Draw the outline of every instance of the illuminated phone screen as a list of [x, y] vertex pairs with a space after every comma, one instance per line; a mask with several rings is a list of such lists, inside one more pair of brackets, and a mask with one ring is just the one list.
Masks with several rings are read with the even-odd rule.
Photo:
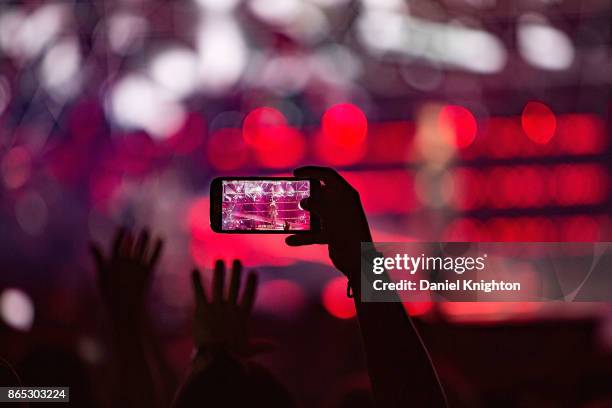
[[301, 200], [310, 196], [310, 180], [223, 180], [222, 185], [222, 230], [227, 231], [297, 231], [310, 229], [310, 213], [299, 206]]

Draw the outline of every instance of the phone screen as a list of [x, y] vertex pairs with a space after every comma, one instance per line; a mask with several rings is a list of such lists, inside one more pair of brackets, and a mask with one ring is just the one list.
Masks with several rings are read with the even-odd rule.
[[301, 208], [299, 204], [301, 200], [310, 196], [311, 187], [310, 180], [267, 180], [263, 179], [251, 180], [223, 180], [221, 184], [221, 230], [226, 231], [307, 231], [311, 229], [311, 218], [309, 212]]

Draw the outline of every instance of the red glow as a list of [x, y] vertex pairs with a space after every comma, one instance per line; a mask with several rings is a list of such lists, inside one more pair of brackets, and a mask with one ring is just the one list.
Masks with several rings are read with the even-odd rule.
[[191, 153], [203, 142], [206, 131], [206, 128], [204, 120], [201, 116], [194, 112], [189, 113], [181, 128], [163, 142], [174, 152], [182, 155]]
[[306, 296], [302, 288], [296, 283], [292, 281], [281, 279], [278, 279], [264, 282], [259, 285], [256, 305], [256, 309], [260, 312], [277, 317], [289, 319], [295, 318], [305, 306], [307, 301]]
[[595, 115], [587, 114], [569, 114], [559, 117], [557, 134], [559, 139], [560, 151], [572, 154], [589, 154], [601, 152], [605, 147], [605, 126], [601, 118]]
[[31, 154], [25, 147], [17, 146], [8, 151], [0, 163], [0, 168], [5, 184], [8, 188], [15, 189], [20, 187], [28, 181], [31, 173]]
[[353, 300], [347, 297], [347, 280], [343, 277], [337, 277], [330, 280], [325, 286], [322, 293], [322, 303], [326, 310], [333, 316], [340, 319], [348, 319], [355, 316], [356, 312]]
[[455, 146], [461, 149], [468, 147], [474, 142], [477, 131], [477, 123], [472, 113], [464, 107], [456, 105], [447, 105], [441, 109], [439, 116], [440, 125], [445, 128], [449, 127], [452, 131], [454, 136], [453, 142]]
[[253, 146], [259, 163], [266, 167], [279, 169], [292, 167], [299, 163], [304, 156], [306, 145], [303, 135], [298, 130], [284, 126], [269, 129], [267, 132], [259, 133], [256, 142]]
[[239, 129], [224, 128], [226, 129], [220, 129], [211, 134], [208, 143], [207, 155], [209, 162], [215, 169], [223, 171], [228, 171], [237, 169], [244, 165], [248, 160], [249, 156], [248, 149], [244, 142]]
[[353, 146], [363, 144], [366, 138], [368, 125], [367, 119], [364, 113], [355, 105], [346, 103], [335, 105], [328, 109], [323, 116], [322, 121], [322, 129], [325, 136], [331, 139], [340, 148], [350, 148]]
[[248, 144], [253, 144], [257, 143], [259, 136], [268, 132], [276, 130], [278, 128], [287, 126], [287, 122], [283, 114], [274, 108], [268, 107], [261, 107], [253, 110], [247, 115], [243, 123], [243, 135], [244, 141]]
[[415, 196], [414, 181], [414, 175], [404, 170], [387, 170], [385, 171], [364, 171], [342, 172], [343, 177], [359, 192], [363, 207], [367, 214], [371, 215], [382, 214], [399, 214], [406, 213], [420, 206]]
[[405, 302], [403, 303], [405, 311], [411, 316], [419, 316], [427, 314], [433, 307], [433, 302]]
[[544, 144], [548, 143], [555, 133], [557, 125], [556, 117], [549, 107], [540, 102], [531, 101], [527, 103], [522, 113], [521, 120], [522, 126], [524, 131], [531, 140], [539, 144]]

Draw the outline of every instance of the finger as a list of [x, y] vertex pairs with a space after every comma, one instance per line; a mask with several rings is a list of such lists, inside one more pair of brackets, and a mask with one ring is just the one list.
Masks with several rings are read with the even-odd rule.
[[90, 245], [90, 251], [94, 259], [95, 264], [98, 271], [101, 271], [104, 263], [104, 258], [101, 249], [97, 243], [91, 242]]
[[140, 260], [144, 260], [144, 256], [149, 240], [149, 233], [147, 229], [143, 229], [139, 235], [138, 239], [135, 246], [134, 254], [136, 258]]
[[150, 270], [154, 269], [158, 261], [162, 251], [164, 242], [163, 240], [158, 238], [155, 243], [154, 249], [148, 262], [148, 266]]
[[119, 255], [128, 258], [132, 256], [132, 252], [134, 240], [134, 238], [131, 232], [132, 231], [126, 231], [123, 241], [119, 250]]
[[201, 279], [200, 273], [198, 269], [194, 269], [192, 272], [192, 281], [193, 287], [196, 306], [197, 309], [201, 309], [203, 307], [207, 304], [207, 300], [206, 296]]
[[240, 306], [247, 314], [251, 313], [255, 301], [257, 286], [258, 278], [257, 274], [252, 270], [248, 275], [246, 283], [245, 288]]
[[112, 257], [116, 259], [119, 255], [127, 229], [124, 227], [120, 227], [117, 231], [115, 237], [113, 241], [112, 250]]
[[223, 293], [225, 270], [225, 263], [221, 260], [217, 260], [214, 267], [213, 280], [213, 295], [212, 299], [213, 303], [221, 303], [223, 300]]
[[233, 264], [229, 290], [228, 297], [228, 302], [232, 304], [236, 304], [238, 299], [242, 269], [242, 263], [238, 260], [234, 260]]
[[292, 246], [299, 246], [317, 244], [323, 244], [327, 243], [323, 234], [318, 233], [314, 234], [301, 234], [291, 235], [286, 237], [285, 241], [287, 245]]

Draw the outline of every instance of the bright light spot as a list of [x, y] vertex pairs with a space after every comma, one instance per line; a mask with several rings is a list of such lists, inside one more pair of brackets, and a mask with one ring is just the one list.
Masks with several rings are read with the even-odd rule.
[[346, 103], [336, 105], [328, 109], [325, 113], [322, 119], [322, 130], [326, 136], [334, 139], [337, 145], [341, 148], [348, 148], [355, 145], [359, 145], [364, 143], [366, 138], [368, 123], [365, 115], [357, 106]]
[[276, 127], [273, 131], [260, 133], [253, 147], [259, 163], [266, 167], [279, 169], [292, 167], [299, 163], [305, 154], [306, 144], [304, 137], [298, 130], [287, 126]]
[[41, 69], [41, 75], [44, 87], [53, 95], [61, 99], [73, 96], [79, 90], [81, 82], [78, 74], [80, 69], [81, 57], [78, 41], [74, 38], [70, 38], [57, 43], [45, 54]]
[[563, 70], [570, 67], [574, 58], [574, 48], [570, 39], [565, 33], [549, 25], [544, 18], [535, 15], [528, 15], [521, 18], [519, 22], [518, 33], [518, 48], [523, 58], [534, 66], [548, 70]]
[[123, 55], [132, 53], [141, 48], [146, 34], [148, 30], [148, 25], [147, 20], [140, 16], [124, 13], [118, 13], [110, 16], [108, 23], [108, 40], [113, 51]]
[[294, 21], [299, 15], [302, 9], [302, 4], [301, 0], [251, 0], [249, 3], [249, 7], [256, 16], [265, 22], [276, 25], [285, 25]]
[[388, 52], [400, 55], [421, 58], [434, 62], [479, 73], [492, 73], [500, 71], [506, 64], [507, 54], [503, 43], [494, 35], [483, 30], [464, 27], [454, 24], [437, 23], [408, 16], [395, 12], [375, 10], [370, 10], [360, 16], [357, 25], [359, 38], [372, 53], [383, 55]]
[[446, 63], [480, 73], [492, 73], [500, 71], [505, 65], [507, 56], [502, 42], [494, 35], [485, 31], [477, 30], [454, 26], [448, 26], [445, 32], [443, 44], [438, 50], [439, 56], [446, 55]]
[[294, 319], [303, 309], [307, 301], [303, 290], [297, 283], [287, 280], [281, 279], [277, 279], [261, 283], [258, 289], [258, 295], [256, 303], [256, 310], [261, 313], [285, 319]]
[[203, 90], [215, 93], [221, 92], [234, 85], [240, 78], [246, 66], [247, 60], [247, 48], [241, 30], [234, 19], [224, 16], [215, 16], [215, 18], [204, 19], [197, 37], [197, 45], [199, 56], [199, 71]]
[[447, 105], [440, 110], [440, 126], [450, 128], [450, 133], [454, 136], [451, 142], [452, 144], [459, 148], [465, 148], [472, 144], [475, 138], [477, 130], [477, 123], [472, 113], [467, 109], [461, 106], [455, 105]]
[[329, 22], [324, 12], [318, 7], [312, 4], [302, 2], [300, 11], [294, 20], [289, 24], [285, 28], [286, 33], [295, 38], [303, 42], [311, 44], [328, 37], [330, 27]]
[[197, 77], [198, 63], [197, 56], [194, 52], [187, 48], [172, 48], [159, 53], [152, 61], [150, 72], [153, 79], [168, 90], [174, 93], [179, 97], [184, 97], [193, 92], [197, 85]]
[[531, 101], [527, 103], [522, 113], [521, 120], [523, 129], [529, 138], [535, 142], [540, 144], [544, 144], [548, 143], [555, 133], [557, 124], [555, 115], [548, 106], [540, 102]]
[[34, 306], [32, 301], [29, 296], [19, 289], [10, 288], [4, 290], [0, 295], [0, 314], [7, 325], [15, 329], [23, 331], [28, 331], [32, 326], [34, 318]]
[[115, 85], [110, 96], [110, 106], [112, 115], [119, 125], [129, 128], [143, 129], [156, 138], [166, 138], [178, 131], [182, 126], [185, 119], [185, 114], [182, 107], [177, 103], [162, 89], [144, 76], [135, 74], [124, 78]]
[[0, 44], [6, 53], [14, 57], [27, 59], [35, 57], [53, 40], [68, 23], [69, 11], [67, 4], [51, 4], [43, 5], [38, 8], [27, 17], [23, 12], [16, 10], [11, 10], [5, 13], [0, 16]]
[[21, 42], [18, 40], [21, 27], [25, 25], [26, 19], [25, 13], [18, 9], [13, 9], [11, 10], [5, 10], [0, 16], [0, 46], [5, 53], [13, 57], [19, 57], [23, 51]]
[[195, 0], [196, 3], [206, 10], [212, 11], [223, 12], [227, 12], [233, 10], [242, 0]]
[[243, 125], [243, 137], [245, 142], [252, 147], [260, 164], [270, 168], [287, 168], [296, 164], [303, 158], [306, 148], [306, 143], [303, 135], [297, 130], [287, 125], [286, 119], [282, 113], [275, 109], [270, 107], [261, 107], [250, 112], [245, 119]]
[[246, 143], [253, 144], [258, 140], [259, 135], [287, 125], [287, 122], [283, 114], [276, 109], [271, 107], [261, 107], [253, 110], [247, 115], [243, 123], [243, 137]]
[[16, 189], [24, 185], [30, 176], [31, 170], [31, 156], [28, 150], [23, 147], [15, 147], [6, 153], [0, 164], [0, 170], [6, 186], [10, 189]]
[[48, 217], [48, 210], [47, 205], [41, 195], [33, 191], [29, 191], [21, 196], [15, 203], [15, 213], [18, 223], [25, 232], [33, 236], [37, 236], [41, 234], [46, 226]]
[[353, 300], [347, 297], [347, 280], [343, 277], [338, 277], [330, 280], [325, 286], [322, 293], [322, 303], [326, 310], [334, 317], [341, 319], [348, 319], [354, 317], [356, 313], [354, 302]]

